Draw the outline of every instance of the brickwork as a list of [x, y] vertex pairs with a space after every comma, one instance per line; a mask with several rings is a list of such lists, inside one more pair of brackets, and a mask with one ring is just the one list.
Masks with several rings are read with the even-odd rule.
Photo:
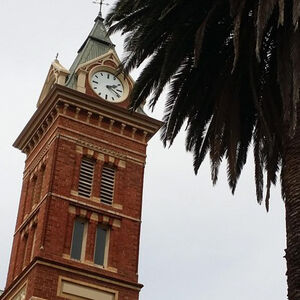
[[[90, 96], [56, 86], [52, 94], [40, 105], [39, 109], [17, 140], [17, 147], [27, 153], [21, 196], [5, 292], [0, 299], [9, 299], [26, 283], [26, 300], [33, 296], [45, 299], [66, 299], [59, 293], [61, 278], [66, 278], [67, 285], [75, 284], [83, 290], [92, 290], [96, 293], [102, 293], [101, 287], [118, 295], [118, 300], [137, 300], [141, 286], [138, 282], [138, 261], [142, 200], [143, 178], [147, 142], [160, 126], [159, 122], [144, 116], [133, 117], [131, 113], [122, 108], [101, 102], [97, 103]], [[84, 156], [95, 160], [93, 183], [90, 198], [78, 195], [78, 186], [81, 160]], [[100, 194], [101, 171], [106, 164], [115, 167], [115, 180], [112, 205], [101, 203]], [[82, 259], [76, 260], [71, 258], [72, 234], [76, 217], [84, 221], [86, 231]], [[103, 267], [94, 263], [96, 231], [98, 224], [106, 228], [109, 237]], [[82, 101], [79, 109], [78, 98]]]
[[[98, 276], [92, 273], [87, 273], [83, 270], [68, 268], [68, 266], [62, 265], [56, 265], [43, 261], [38, 261], [33, 264], [32, 269], [20, 283], [15, 286], [14, 290], [7, 294], [7, 297], [11, 297], [16, 292], [24, 285], [26, 289], [26, 299], [31, 299], [31, 297], [37, 297], [42, 299], [61, 300], [67, 298], [60, 296], [60, 282], [63, 278], [68, 281], [72, 281], [82, 285], [93, 286], [102, 289], [118, 292], [118, 300], [137, 300], [141, 285], [129, 285], [125, 282], [111, 280], [110, 278]], [[71, 297], [67, 299], [76, 299]]]

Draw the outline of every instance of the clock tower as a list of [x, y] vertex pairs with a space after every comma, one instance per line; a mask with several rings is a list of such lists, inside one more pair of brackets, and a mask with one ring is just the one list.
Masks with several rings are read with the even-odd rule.
[[138, 263], [141, 217], [143, 180], [147, 143], [160, 127], [162, 123], [145, 115], [141, 106], [134, 112], [128, 111], [129, 95], [134, 83], [130, 76], [117, 72], [120, 62], [104, 26], [102, 16], [98, 15], [92, 30], [78, 52], [77, 56], [69, 70], [63, 67], [56, 58], [51, 65], [37, 104], [37, 109], [13, 145], [26, 154], [23, 182], [7, 280], [6, 288], [0, 299], [30, 299], [34, 300], [55, 299], [137, 300], [142, 286], [138, 280]]

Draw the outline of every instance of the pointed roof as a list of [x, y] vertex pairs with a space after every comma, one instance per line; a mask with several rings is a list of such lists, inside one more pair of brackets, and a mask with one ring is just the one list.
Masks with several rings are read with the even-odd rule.
[[66, 85], [71, 88], [75, 88], [75, 71], [79, 65], [91, 60], [102, 55], [107, 52], [111, 49], [114, 49], [114, 45], [107, 34], [107, 31], [103, 23], [104, 19], [102, 17], [100, 13], [99, 13], [95, 20], [95, 23], [92, 30], [78, 51], [77, 56], [72, 65], [70, 69], [70, 75]]

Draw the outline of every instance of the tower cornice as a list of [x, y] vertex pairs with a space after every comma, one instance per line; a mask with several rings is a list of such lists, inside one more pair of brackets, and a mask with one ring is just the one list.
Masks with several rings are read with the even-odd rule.
[[34, 144], [34, 141], [39, 139], [43, 134], [44, 129], [54, 120], [54, 115], [57, 114], [57, 110], [63, 106], [64, 111], [70, 105], [75, 107], [76, 109], [86, 111], [88, 115], [94, 114], [100, 117], [106, 117], [113, 121], [118, 122], [127, 126], [132, 127], [134, 131], [139, 130], [143, 131], [145, 134], [145, 142], [147, 142], [159, 129], [162, 125], [162, 122], [148, 116], [136, 112], [132, 112], [124, 108], [95, 97], [91, 96], [58, 84], [55, 84], [45, 99], [38, 108], [29, 121], [14, 143], [13, 146], [24, 152], [28, 152], [26, 149], [30, 143]]

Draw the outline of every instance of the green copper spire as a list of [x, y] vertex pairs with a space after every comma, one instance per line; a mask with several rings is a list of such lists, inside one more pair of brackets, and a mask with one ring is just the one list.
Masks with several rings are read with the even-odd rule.
[[109, 50], [115, 48], [109, 37], [106, 29], [103, 22], [104, 20], [99, 12], [98, 16], [96, 17], [94, 27], [85, 41], [78, 51], [78, 54], [72, 65], [70, 69], [70, 75], [66, 84], [69, 88], [75, 88], [76, 81], [75, 74], [77, 67], [81, 64], [91, 60], [104, 54], [108, 52]]

